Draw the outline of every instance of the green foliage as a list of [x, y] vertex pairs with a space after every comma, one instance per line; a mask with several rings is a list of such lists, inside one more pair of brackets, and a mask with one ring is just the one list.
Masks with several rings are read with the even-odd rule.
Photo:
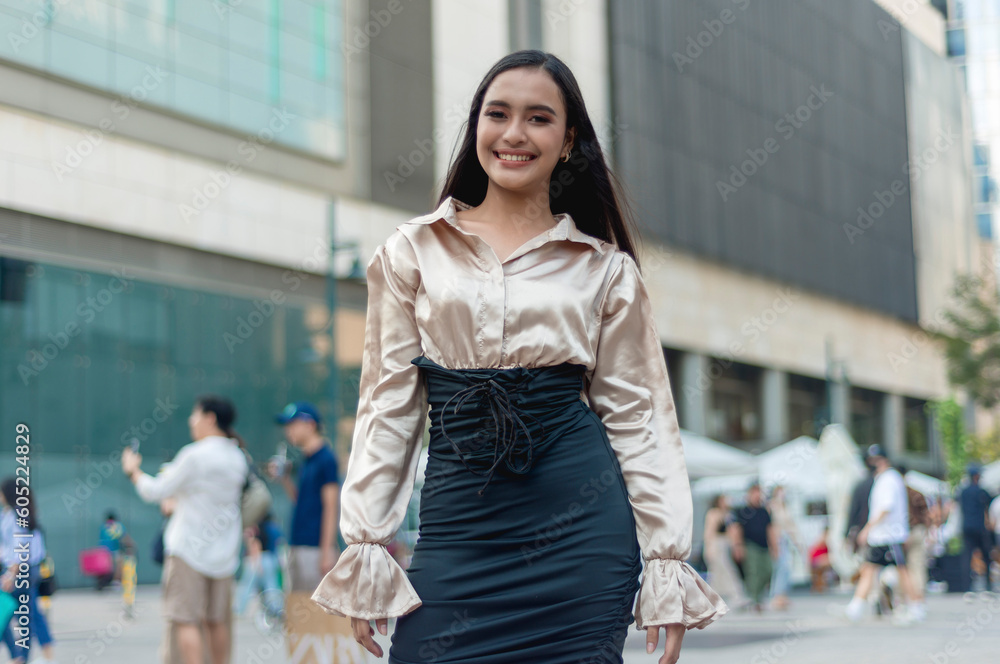
[[947, 364], [948, 378], [952, 385], [965, 388], [971, 399], [988, 409], [1000, 404], [1000, 317], [1000, 299], [994, 289], [987, 293], [983, 286], [982, 278], [970, 275], [959, 275], [952, 292], [956, 307], [942, 312], [938, 318], [946, 320], [948, 329], [926, 329], [928, 335], [942, 343]]
[[963, 474], [967, 457], [967, 437], [964, 424], [964, 415], [962, 406], [957, 403], [952, 396], [944, 400], [928, 402], [927, 407], [933, 416], [935, 426], [940, 434], [948, 469], [948, 480], [952, 487], [958, 486]]

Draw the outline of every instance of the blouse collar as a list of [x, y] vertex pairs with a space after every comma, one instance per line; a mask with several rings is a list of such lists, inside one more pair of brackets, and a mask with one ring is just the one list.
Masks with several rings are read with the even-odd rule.
[[[569, 240], [584, 243], [593, 247], [602, 256], [606, 251], [601, 240], [579, 230], [571, 216], [567, 213], [560, 213], [553, 216], [558, 223], [548, 231], [547, 241], [558, 240]], [[457, 209], [469, 210], [473, 207], [449, 195], [434, 212], [412, 219], [407, 223], [428, 224], [441, 220], [445, 221], [457, 229], [462, 230], [457, 221]]]

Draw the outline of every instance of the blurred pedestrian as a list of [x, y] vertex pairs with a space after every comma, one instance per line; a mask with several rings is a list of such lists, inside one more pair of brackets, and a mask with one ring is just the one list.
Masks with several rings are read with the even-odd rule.
[[768, 507], [775, 532], [775, 539], [779, 549], [772, 576], [770, 588], [771, 607], [780, 610], [787, 610], [789, 603], [788, 594], [790, 589], [793, 559], [793, 551], [803, 549], [795, 521], [785, 502], [785, 490], [783, 486], [777, 484], [772, 491]]
[[815, 593], [821, 593], [825, 592], [829, 584], [828, 579], [833, 573], [833, 568], [830, 560], [828, 543], [829, 533], [829, 527], [824, 527], [823, 533], [820, 538], [812, 547], [809, 552], [809, 556], [811, 573], [811, 591]]
[[989, 569], [992, 546], [992, 533], [989, 527], [989, 509], [992, 498], [988, 492], [980, 486], [981, 466], [977, 463], [971, 463], [966, 470], [970, 481], [959, 493], [958, 501], [961, 508], [963, 537], [962, 573], [972, 587], [974, 574], [972, 568], [973, 553], [978, 550], [986, 567], [985, 580], [985, 588], [988, 593], [992, 588]]
[[875, 470], [866, 456], [863, 462], [869, 473], [854, 486], [847, 519], [845, 536], [853, 553], [863, 556], [865, 552], [863, 547], [858, 544], [857, 537], [860, 532], [868, 521], [870, 493], [875, 480]]
[[274, 521], [272, 514], [268, 513], [263, 520], [254, 527], [245, 529], [244, 536], [245, 553], [243, 570], [236, 596], [235, 611], [238, 616], [243, 614], [250, 599], [255, 593], [271, 615], [279, 615], [284, 607], [279, 595], [281, 591], [278, 554], [278, 548], [283, 537], [280, 529]]
[[[13, 663], [23, 664], [29, 660], [31, 640], [37, 640], [43, 651], [43, 662], [54, 663], [54, 647], [46, 616], [38, 608], [38, 587], [41, 580], [40, 566], [46, 555], [46, 543], [38, 519], [31, 493], [24, 484], [18, 484], [16, 477], [7, 477], [0, 485], [0, 498], [2, 505], [0, 516], [0, 560], [4, 568], [0, 576], [0, 588], [16, 598], [27, 594], [28, 621], [14, 626], [11, 620], [4, 626], [3, 637]], [[15, 505], [27, 508], [27, 515], [23, 517], [14, 510]], [[28, 565], [27, 575], [17, 573], [22, 562]]]
[[[928, 576], [927, 553], [928, 547], [927, 543], [930, 523], [930, 516], [928, 503], [924, 495], [920, 491], [906, 485], [908, 504], [909, 528], [909, 535], [904, 546], [907, 567], [913, 583], [913, 588], [916, 602], [923, 605], [925, 598], [925, 594]], [[898, 469], [904, 480], [908, 470], [901, 465]]]
[[874, 444], [867, 449], [867, 460], [875, 469], [875, 478], [870, 495], [868, 521], [858, 534], [857, 541], [859, 545], [868, 547], [854, 596], [845, 609], [846, 616], [854, 622], [861, 620], [868, 611], [868, 595], [882, 570], [887, 566], [896, 566], [901, 588], [909, 602], [908, 609], [901, 609], [898, 604], [895, 610], [895, 620], [899, 623], [924, 620], [925, 616], [923, 605], [917, 602], [908, 570], [903, 546], [909, 534], [907, 492], [902, 476], [891, 464], [881, 446]]
[[314, 406], [307, 402], [289, 403], [276, 418], [277, 423], [283, 425], [287, 441], [302, 452], [304, 459], [295, 485], [288, 472], [271, 462], [268, 467], [270, 477], [280, 477], [283, 486], [294, 505], [291, 524], [288, 535], [290, 590], [312, 593], [329, 570], [333, 568], [339, 554], [337, 539], [338, 508], [340, 484], [338, 464], [330, 442], [322, 435], [322, 417]]
[[746, 590], [757, 612], [762, 612], [765, 594], [771, 580], [773, 565], [779, 551], [774, 525], [763, 501], [761, 486], [755, 481], [748, 488], [745, 505], [735, 510], [735, 518], [729, 529], [732, 533], [733, 553], [735, 560], [743, 565]]
[[122, 469], [135, 485], [139, 495], [147, 502], [160, 502], [168, 498], [175, 498], [173, 511], [164, 534], [165, 561], [162, 575], [164, 616], [175, 628], [177, 646], [185, 664], [202, 664], [205, 647], [202, 630], [204, 626], [213, 664], [227, 664], [231, 655], [232, 579], [238, 567], [242, 528], [241, 513], [241, 492], [249, 471], [241, 440], [232, 428], [237, 410], [227, 398], [206, 394], [198, 398], [187, 421], [193, 442], [181, 448], [172, 461], [164, 465], [155, 478], [140, 471], [141, 456], [127, 447], [122, 454]]
[[724, 494], [719, 494], [715, 498], [706, 514], [704, 533], [704, 559], [707, 565], [709, 580], [712, 587], [731, 608], [738, 609], [746, 606], [749, 601], [743, 588], [743, 583], [732, 557], [732, 547], [727, 531], [733, 519], [728, 500]]
[[97, 577], [97, 589], [101, 590], [112, 582], [121, 580], [123, 560], [123, 554], [129, 550], [134, 550], [135, 545], [131, 538], [126, 532], [124, 526], [117, 518], [115, 512], [108, 511], [99, 531], [99, 545], [108, 549], [112, 555], [114, 568], [112, 574]]

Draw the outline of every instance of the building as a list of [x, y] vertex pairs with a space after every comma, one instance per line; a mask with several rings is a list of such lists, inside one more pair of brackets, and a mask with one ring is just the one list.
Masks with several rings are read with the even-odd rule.
[[847, 423], [860, 443], [881, 441], [913, 467], [935, 472], [942, 464], [924, 403], [948, 392], [942, 360], [919, 331], [941, 314], [954, 273], [978, 270], [968, 131], [959, 76], [943, 57], [870, 0], [781, 2], [762, 1], [450, 0], [164, 0], [41, 4], [0, 0], [0, 76], [0, 428], [29, 424], [35, 493], [64, 584], [77, 585], [75, 551], [95, 544], [102, 513], [113, 505], [140, 544], [140, 581], [155, 581], [159, 570], [143, 562], [158, 524], [155, 508], [141, 504], [117, 469], [117, 455], [127, 440], [139, 438], [148, 471], [188, 441], [185, 418], [197, 393], [212, 391], [231, 395], [241, 412], [237, 426], [259, 461], [273, 453], [281, 434], [272, 416], [290, 399], [313, 399], [335, 420], [338, 450], [346, 455], [357, 396], [365, 313], [364, 264], [397, 224], [432, 208], [473, 91], [490, 64], [512, 49], [537, 46], [563, 57], [578, 77], [594, 122], [637, 201], [644, 238], [643, 259], [683, 426], [746, 449], [764, 449], [835, 421]]

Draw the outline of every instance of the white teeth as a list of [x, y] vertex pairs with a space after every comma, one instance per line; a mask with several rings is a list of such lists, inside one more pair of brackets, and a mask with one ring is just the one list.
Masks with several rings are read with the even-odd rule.
[[499, 153], [496, 154], [501, 160], [514, 161], [527, 161], [533, 158], [533, 157], [526, 155], [514, 155]]

